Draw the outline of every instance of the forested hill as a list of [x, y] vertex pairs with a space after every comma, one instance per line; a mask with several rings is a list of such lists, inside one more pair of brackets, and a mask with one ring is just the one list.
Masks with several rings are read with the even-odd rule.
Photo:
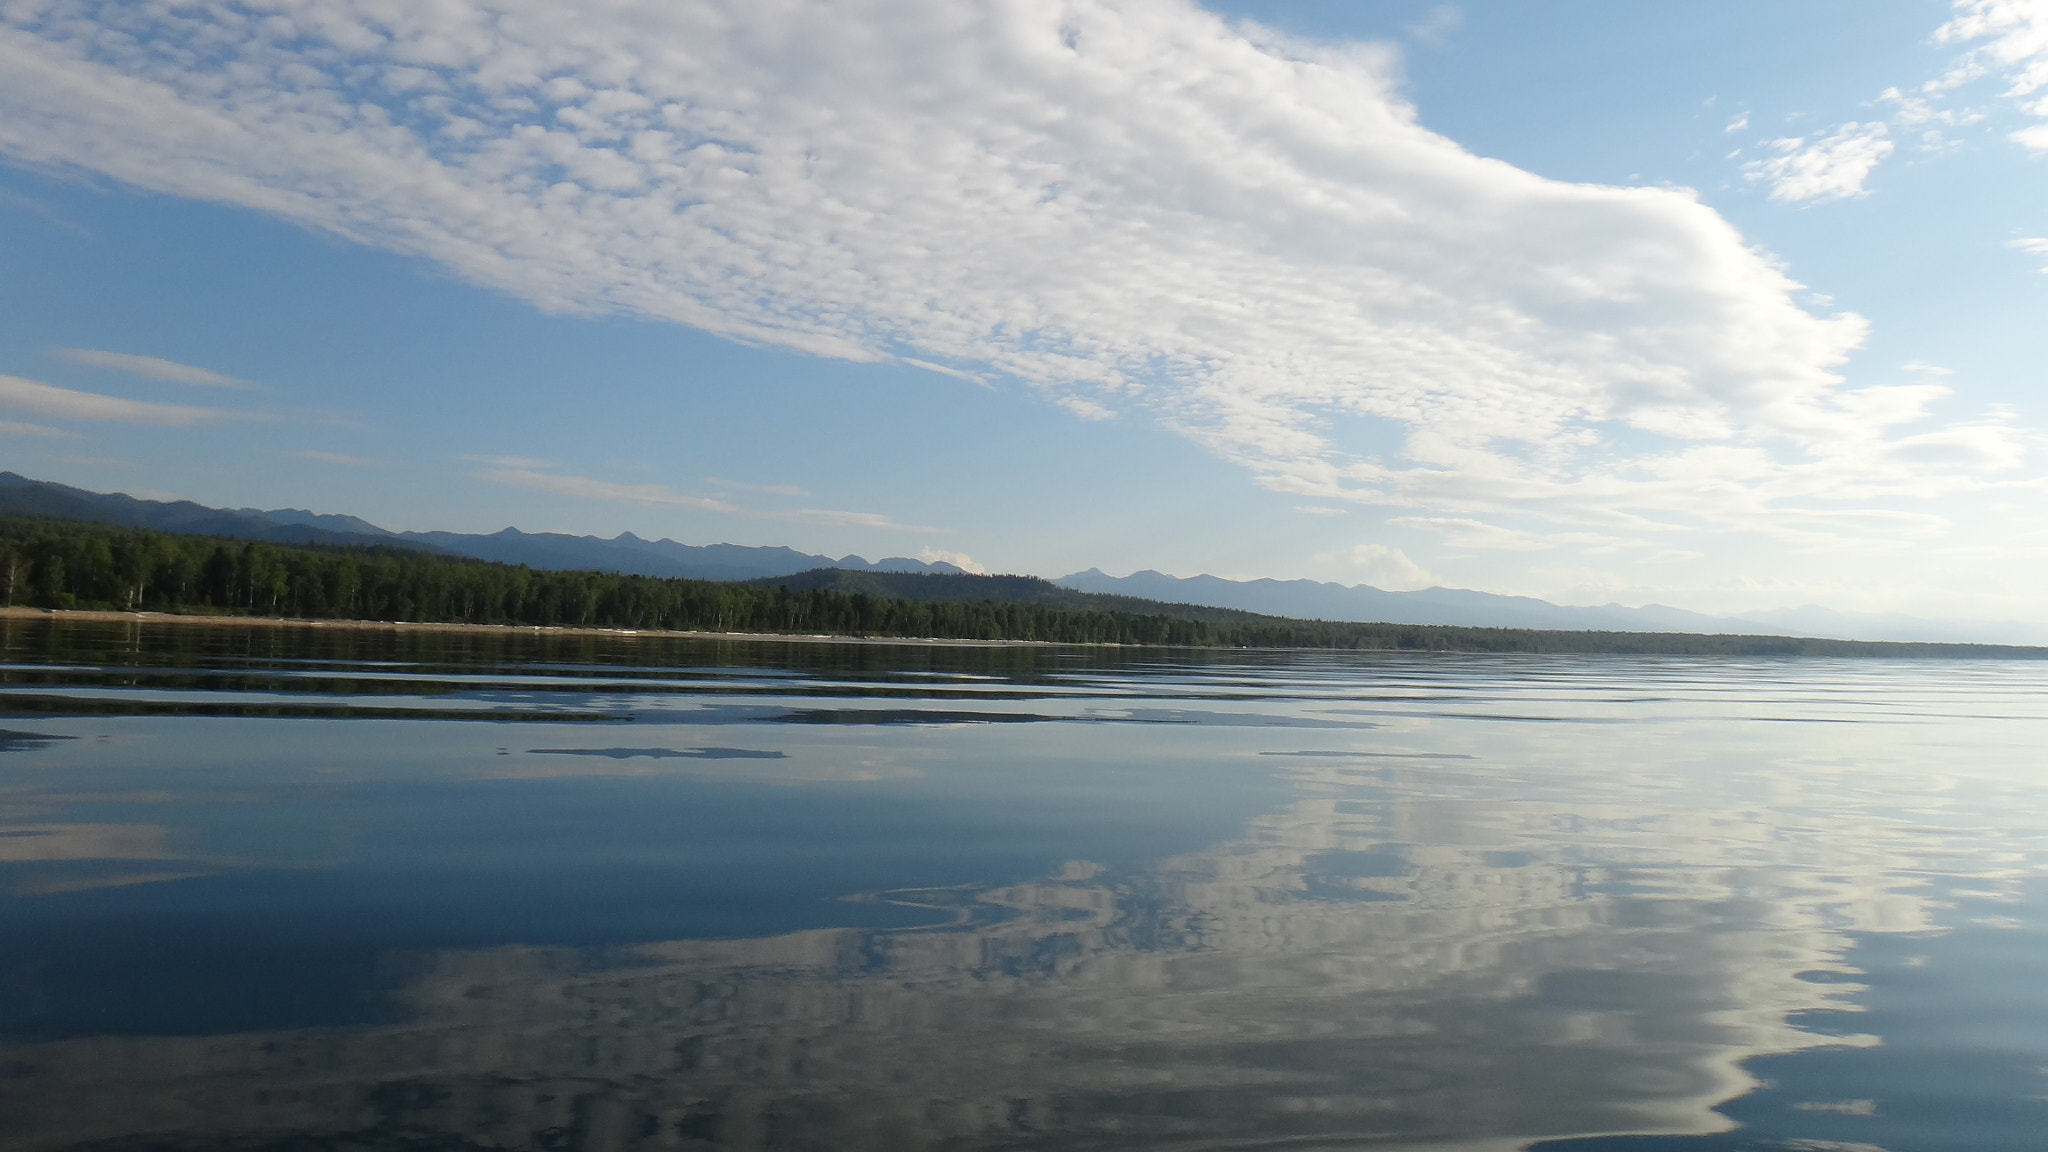
[[[59, 609], [143, 610], [198, 614], [420, 622], [1186, 646], [1550, 653], [2048, 658], [2048, 649], [1969, 645], [1870, 643], [1763, 636], [1578, 632], [1313, 621], [1236, 613], [1210, 620], [1174, 615], [1188, 606], [1150, 605], [1150, 612], [1020, 601], [919, 599], [823, 587], [806, 589], [582, 571], [548, 571], [381, 546], [285, 545], [40, 518], [0, 517], [0, 603]], [[963, 582], [960, 587], [1032, 592], [1029, 584]]]
[[1236, 622], [1277, 619], [1244, 610], [1159, 601], [1123, 595], [1081, 592], [1035, 576], [1011, 575], [936, 574], [819, 568], [784, 576], [764, 577], [746, 581], [750, 586], [783, 588], [792, 591], [828, 590], [929, 602], [975, 602], [1026, 604], [1069, 609], [1091, 609], [1147, 615], [1167, 615], [1186, 620]]

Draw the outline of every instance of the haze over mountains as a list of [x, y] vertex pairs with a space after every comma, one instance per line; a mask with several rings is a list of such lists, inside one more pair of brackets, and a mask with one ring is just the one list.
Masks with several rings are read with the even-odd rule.
[[548, 569], [593, 569], [649, 576], [718, 580], [744, 580], [826, 567], [884, 571], [963, 573], [955, 564], [894, 557], [871, 563], [856, 554], [838, 558], [803, 553], [786, 547], [690, 546], [668, 540], [648, 541], [626, 532], [612, 539], [551, 533], [526, 533], [512, 527], [488, 535], [445, 532], [393, 532], [353, 516], [315, 513], [298, 509], [217, 509], [190, 502], [141, 500], [122, 494], [101, 494], [0, 471], [0, 513], [25, 513], [130, 526], [276, 542], [399, 547]]
[[1755, 630], [1739, 620], [1653, 605], [1641, 608], [1561, 606], [1537, 599], [1439, 587], [1398, 593], [1364, 585], [1350, 586], [1306, 580], [1268, 580], [1234, 581], [1208, 575], [1180, 578], [1148, 570], [1119, 578], [1091, 569], [1058, 579], [1057, 583], [1077, 590], [1242, 609], [1266, 614], [1319, 619], [1557, 629], [1717, 633]]
[[[965, 575], [955, 564], [893, 556], [871, 562], [855, 554], [835, 558], [784, 547], [690, 545], [623, 534], [610, 539], [505, 529], [497, 533], [393, 532], [353, 516], [294, 509], [216, 509], [188, 501], [155, 501], [89, 491], [0, 471], [0, 513], [21, 513], [271, 542], [399, 547], [548, 569], [594, 569], [650, 576], [732, 581], [763, 581], [821, 569]], [[1230, 580], [1208, 575], [1181, 578], [1147, 570], [1116, 578], [1093, 568], [1050, 581], [1074, 591], [1311, 619], [1573, 630], [1708, 633], [1775, 633], [1862, 640], [2048, 643], [2048, 627], [2014, 622], [1953, 622], [1894, 615], [1852, 615], [1815, 606], [1719, 617], [1665, 606], [1563, 606], [1538, 599], [1440, 587], [1404, 592], [1305, 580]]]

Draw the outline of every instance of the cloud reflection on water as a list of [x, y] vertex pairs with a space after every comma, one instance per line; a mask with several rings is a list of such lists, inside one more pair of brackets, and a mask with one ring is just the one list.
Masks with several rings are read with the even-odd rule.
[[[443, 1133], [486, 1147], [522, 1147], [538, 1132], [576, 1133], [579, 1148], [688, 1147], [690, 1133], [729, 1147], [1232, 1147], [1284, 1136], [1308, 1140], [1510, 1149], [1537, 1137], [1606, 1132], [1707, 1132], [1727, 1126], [1712, 1107], [1752, 1086], [1739, 1062], [1757, 1054], [1865, 1039], [1818, 1036], [1786, 1023], [1794, 1013], [1849, 1007], [1856, 985], [1815, 983], [1799, 974], [1839, 967], [1845, 928], [1925, 928], [1930, 910], [1849, 859], [1832, 879], [1748, 852], [1792, 831], [1760, 822], [1745, 844], [1716, 814], [1508, 802], [1444, 795], [1437, 768], [1370, 762], [1376, 800], [1359, 800], [1358, 777], [1334, 757], [1295, 771], [1300, 800], [1253, 821], [1243, 837], [1118, 878], [1080, 861], [1032, 883], [867, 896], [929, 908], [958, 923], [924, 931], [816, 930], [769, 938], [648, 944], [611, 952], [525, 947], [446, 950], [406, 958], [417, 970], [398, 992], [411, 1017], [401, 1025], [188, 1038], [93, 1038], [11, 1047], [6, 1059], [34, 1071], [5, 1094], [49, 1147], [140, 1132], [188, 1134], [165, 1147], [203, 1147], [229, 1133], [358, 1132], [366, 1147], [398, 1147], [406, 1133]], [[1347, 854], [1401, 863], [1350, 877], [1350, 893], [1328, 883], [1331, 857]], [[1723, 859], [1674, 866], [1670, 845], [1713, 837]]]
[[[1854, 1026], [1864, 984], [1848, 959], [1859, 936], [1937, 931], [1948, 900], [2010, 892], [2043, 853], [2030, 685], [2001, 698], [2012, 724], [1984, 725], [1985, 694], [1938, 669], [1783, 668], [1768, 687], [1659, 662], [1348, 665], [1337, 661], [1280, 669], [1239, 714], [1285, 721], [1363, 677], [1411, 680], [1410, 704], [1368, 729], [1254, 724], [734, 724], [706, 749], [772, 744], [787, 757], [707, 761], [609, 745], [535, 750], [603, 770], [718, 769], [718, 787], [850, 786], [830, 769], [893, 756], [917, 772], [857, 786], [959, 794], [922, 833], [944, 843], [944, 818], [1125, 772], [1150, 773], [1133, 793], [1084, 793], [1075, 803], [1124, 803], [1218, 765], [1280, 775], [1281, 797], [1203, 846], [1121, 866], [1078, 858], [1023, 880], [841, 891], [842, 901], [911, 910], [924, 927], [849, 927], [599, 946], [500, 945], [390, 951], [396, 1022], [183, 1036], [100, 1035], [0, 1043], [0, 1114], [13, 1118], [9, 1149], [149, 1148], [281, 1148], [300, 1136], [352, 1148], [1075, 1148], [1416, 1147], [1507, 1150], [1544, 1138], [1607, 1133], [1711, 1133], [1731, 1124], [1716, 1107], [1757, 1087], [1744, 1062], [1769, 1054], [1878, 1042]], [[1094, 709], [1113, 685], [1126, 713], [1174, 709], [1183, 689], [1122, 672], [1074, 678], [1087, 692], [1032, 701], [1037, 713]], [[381, 770], [461, 782], [498, 769], [496, 733], [448, 724], [449, 751]], [[1843, 1094], [1806, 1110], [1845, 1122], [1882, 1118], [1886, 1104]], [[129, 831], [73, 835], [80, 852], [168, 843]], [[1460, 678], [1459, 691], [1431, 700], [1429, 677]], [[1046, 775], [1064, 757], [1088, 771]], [[1667, 676], [1653, 700], [1638, 681]]]

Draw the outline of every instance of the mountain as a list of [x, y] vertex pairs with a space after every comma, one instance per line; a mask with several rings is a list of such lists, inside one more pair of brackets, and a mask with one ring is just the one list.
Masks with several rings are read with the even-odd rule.
[[1232, 608], [1271, 615], [1330, 620], [1605, 631], [1747, 634], [1761, 630], [1770, 634], [1864, 641], [2007, 644], [2048, 644], [2048, 627], [2016, 621], [1966, 621], [1927, 619], [1898, 614], [1849, 613], [1816, 605], [1719, 617], [1658, 605], [1630, 608], [1615, 604], [1596, 607], [1562, 606], [1536, 599], [1438, 587], [1412, 592], [1390, 592], [1364, 585], [1270, 580], [1234, 581], [1206, 575], [1182, 579], [1147, 570], [1118, 579], [1091, 568], [1053, 581], [1069, 589]]
[[835, 558], [803, 553], [787, 547], [755, 547], [726, 544], [692, 546], [665, 539], [650, 541], [628, 532], [611, 539], [551, 533], [526, 533], [510, 527], [493, 534], [464, 534], [445, 532], [405, 532], [395, 538], [475, 558], [548, 569], [591, 569], [649, 576], [731, 581], [780, 576], [820, 568], [902, 572], [958, 574], [964, 570], [944, 561], [930, 563], [895, 556], [871, 563], [856, 555]]
[[1351, 586], [1306, 580], [1270, 580], [1234, 581], [1208, 575], [1180, 578], [1148, 570], [1119, 578], [1091, 569], [1052, 581], [1059, 586], [1081, 591], [1236, 609], [1268, 615], [1329, 620], [1575, 630], [1651, 632], [1740, 633], [1754, 630], [1753, 622], [1654, 605], [1639, 608], [1562, 606], [1531, 598], [1443, 588], [1394, 593], [1364, 585]]
[[1808, 605], [1797, 608], [1743, 613], [1737, 618], [1752, 627], [1761, 626], [1778, 633], [1789, 629], [1811, 635], [1854, 640], [1910, 642], [1955, 642], [2012, 645], [2048, 644], [2048, 626], [2018, 621], [1961, 621], [1929, 619], [1894, 613], [1850, 613], [1815, 605]]
[[669, 540], [648, 541], [626, 532], [613, 539], [549, 533], [527, 533], [509, 527], [497, 533], [393, 532], [353, 516], [315, 513], [298, 509], [216, 509], [188, 501], [151, 501], [120, 494], [102, 494], [0, 471], [0, 513], [31, 514], [169, 531], [288, 543], [399, 547], [549, 569], [591, 569], [641, 575], [716, 580], [740, 580], [783, 575], [824, 567], [869, 571], [963, 574], [954, 564], [891, 556], [872, 563], [854, 554], [836, 559], [784, 547], [692, 546]]
[[397, 538], [480, 559], [547, 569], [592, 569], [650, 576], [722, 580], [743, 580], [766, 575], [779, 575], [833, 563], [827, 558], [805, 554], [789, 548], [754, 548], [730, 545], [689, 546], [667, 540], [647, 541], [626, 532], [613, 539], [552, 533], [526, 533], [511, 527], [490, 535], [437, 532], [402, 532]]
[[[297, 510], [260, 511], [252, 509], [231, 510], [212, 508], [189, 501], [157, 501], [137, 499], [124, 494], [100, 494], [51, 482], [27, 479], [11, 472], [0, 472], [0, 513], [29, 514], [186, 533], [268, 541], [273, 543], [390, 546], [401, 543], [393, 534], [353, 517], [317, 515]], [[445, 551], [432, 545], [406, 544], [424, 551]]]
[[235, 510], [240, 514], [260, 518], [274, 523], [304, 525], [338, 533], [395, 538], [396, 534], [354, 516], [330, 514], [319, 514], [299, 509], [280, 509], [265, 511], [249, 508]]
[[1167, 603], [1117, 594], [1081, 592], [1034, 576], [923, 573], [822, 568], [781, 576], [756, 578], [745, 582], [757, 586], [779, 586], [793, 591], [824, 590], [932, 602], [983, 601], [1024, 604], [1063, 609], [1083, 608], [1206, 621], [1252, 620], [1257, 614], [1235, 609], [1184, 603]]
[[2048, 644], [2048, 627], [2017, 622], [1931, 620], [1893, 614], [1856, 614], [1815, 606], [1721, 617], [1662, 606], [1562, 606], [1532, 598], [1444, 588], [1402, 592], [1305, 580], [1234, 581], [1207, 575], [1179, 578], [1148, 570], [1113, 578], [1094, 568], [1050, 581], [1032, 577], [974, 577], [952, 564], [892, 556], [872, 563], [855, 554], [836, 558], [779, 547], [690, 545], [623, 534], [610, 539], [505, 529], [497, 533], [393, 532], [354, 516], [291, 509], [216, 509], [188, 501], [157, 501], [93, 492], [0, 471], [0, 511], [279, 543], [399, 547], [549, 569], [591, 569], [661, 577], [781, 583], [790, 587], [825, 587], [920, 599], [980, 599], [1148, 613], [1170, 608], [1179, 616], [1201, 608], [1323, 620], [1575, 630], [1748, 634], [1758, 631], [1851, 640]]

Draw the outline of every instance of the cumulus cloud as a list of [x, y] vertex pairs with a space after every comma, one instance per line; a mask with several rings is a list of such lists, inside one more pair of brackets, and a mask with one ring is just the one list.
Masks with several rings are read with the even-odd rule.
[[52, 348], [50, 354], [81, 365], [119, 371], [163, 381], [198, 386], [244, 389], [255, 387], [252, 383], [205, 369], [185, 365], [161, 358], [97, 350], [70, 348]]
[[476, 479], [594, 501], [678, 508], [837, 527], [853, 527], [925, 533], [939, 531], [935, 528], [900, 523], [883, 514], [831, 509], [764, 509], [744, 507], [724, 499], [680, 493], [660, 484], [628, 484], [543, 470], [545, 462], [508, 458], [484, 458], [496, 463], [471, 473]]
[[1894, 151], [1895, 145], [1887, 138], [1889, 130], [1884, 122], [1859, 123], [1851, 121], [1827, 136], [1812, 138], [1782, 138], [1769, 143], [1778, 155], [1745, 164], [1744, 173], [1753, 181], [1768, 183], [1772, 199], [1788, 201], [1830, 201], [1866, 195], [1865, 182], [1877, 166]]
[[1428, 570], [1411, 559], [1399, 548], [1378, 544], [1361, 544], [1350, 549], [1343, 558], [1365, 583], [1384, 590], [1405, 591], [1431, 587], [1438, 582]]
[[[0, 9], [0, 151], [26, 164], [88, 170], [163, 192], [240, 205], [441, 264], [553, 311], [633, 313], [831, 357], [896, 361], [1034, 385], [1083, 419], [1142, 412], [1184, 433], [1274, 489], [1322, 501], [1422, 507], [1458, 517], [1503, 511], [1611, 526], [1707, 521], [1812, 535], [1815, 520], [1784, 502], [1855, 491], [1875, 500], [1978, 483], [1973, 472], [1890, 454], [1888, 414], [1916, 408], [1845, 390], [1837, 369], [1865, 337], [1860, 317], [1807, 312], [1789, 275], [1687, 190], [1561, 184], [1470, 153], [1418, 124], [1391, 48], [1300, 42], [1172, 0], [658, 0], [572, 6], [538, 0], [460, 0], [401, 6], [370, 0], [268, 0], [182, 6], [42, 0]], [[1852, 195], [1890, 146], [1878, 125], [1853, 125], [1763, 163], [1790, 199]], [[1379, 455], [1348, 443], [1339, 427], [1393, 430], [1399, 452]]]
[[966, 553], [925, 547], [918, 552], [917, 558], [925, 563], [946, 562], [973, 574], [982, 575], [986, 574], [986, 569]]
[[229, 415], [216, 410], [189, 406], [141, 402], [94, 393], [61, 388], [11, 375], [0, 375], [0, 408], [62, 419], [135, 423], [180, 427]]

